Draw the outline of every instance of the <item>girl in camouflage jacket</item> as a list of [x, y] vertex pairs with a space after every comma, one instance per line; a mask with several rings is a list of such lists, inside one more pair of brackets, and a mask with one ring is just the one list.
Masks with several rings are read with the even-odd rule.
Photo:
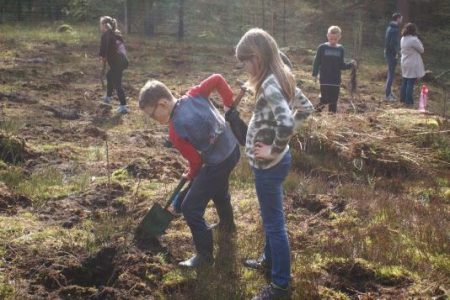
[[296, 86], [294, 77], [289, 68], [282, 62], [276, 42], [271, 35], [261, 29], [250, 29], [241, 39], [236, 48], [236, 56], [250, 76], [247, 85], [254, 90], [256, 103], [248, 128], [246, 139], [246, 153], [253, 171], [255, 183], [265, 234], [265, 246], [263, 255], [258, 259], [248, 259], [244, 263], [248, 268], [263, 269], [269, 273], [271, 280], [271, 284], [265, 287], [255, 299], [283, 299], [289, 297], [290, 263], [290, 253], [284, 217], [282, 184], [288, 173], [291, 165], [291, 157], [288, 144], [290, 138], [297, 124], [304, 120], [308, 114], [313, 111], [313, 106]]

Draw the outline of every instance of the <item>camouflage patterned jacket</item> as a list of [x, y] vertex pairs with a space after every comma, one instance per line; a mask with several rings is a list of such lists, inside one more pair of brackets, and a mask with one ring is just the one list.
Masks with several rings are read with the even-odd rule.
[[[296, 88], [296, 97], [289, 104], [286, 99], [278, 82], [275, 76], [271, 73], [264, 81], [261, 86], [261, 90], [257, 98], [252, 117], [249, 123], [246, 139], [246, 152], [251, 166], [261, 169], [267, 169], [275, 166], [289, 149], [288, 142], [296, 127], [301, 124], [314, 109], [311, 103], [303, 94], [299, 88]], [[256, 142], [261, 142], [268, 145], [272, 145], [272, 153], [275, 157], [270, 160], [256, 160], [254, 156], [254, 146]]]

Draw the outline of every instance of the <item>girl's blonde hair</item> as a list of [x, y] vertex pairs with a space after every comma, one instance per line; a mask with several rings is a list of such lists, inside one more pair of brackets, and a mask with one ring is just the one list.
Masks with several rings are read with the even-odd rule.
[[239, 42], [236, 47], [236, 58], [242, 62], [250, 59], [253, 57], [257, 57], [260, 63], [258, 67], [259, 73], [251, 77], [249, 81], [250, 86], [255, 92], [256, 96], [258, 96], [262, 83], [269, 74], [273, 74], [276, 78], [281, 87], [283, 93], [289, 103], [293, 98], [294, 100], [296, 84], [294, 77], [290, 70], [282, 61], [277, 43], [271, 35], [262, 29], [254, 28], [246, 32]]
[[103, 16], [100, 18], [100, 22], [101, 24], [106, 26], [115, 33], [119, 33], [120, 35], [120, 31], [118, 29], [117, 25], [117, 21], [116, 19], [109, 16]]

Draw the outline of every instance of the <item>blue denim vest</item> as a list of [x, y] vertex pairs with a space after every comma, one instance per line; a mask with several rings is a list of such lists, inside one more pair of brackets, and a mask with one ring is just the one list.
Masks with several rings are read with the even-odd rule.
[[196, 96], [188, 96], [178, 100], [173, 111], [171, 119], [176, 133], [182, 138], [186, 140], [194, 146], [200, 154], [204, 163], [208, 165], [215, 165], [220, 163], [228, 157], [236, 147], [237, 142], [231, 130], [223, 117], [210, 101], [210, 100], [200, 95]]

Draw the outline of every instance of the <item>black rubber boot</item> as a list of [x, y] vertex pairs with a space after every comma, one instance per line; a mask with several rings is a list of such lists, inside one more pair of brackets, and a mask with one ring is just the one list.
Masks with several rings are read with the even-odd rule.
[[211, 229], [207, 229], [209, 230], [195, 231], [191, 231], [193, 236], [193, 239], [197, 254], [202, 257], [208, 260], [213, 260], [213, 238]]
[[271, 265], [268, 263], [263, 255], [262, 255], [257, 259], [246, 259], [243, 263], [245, 267], [256, 270], [263, 273], [266, 279], [266, 280], [271, 281]]
[[288, 289], [283, 289], [279, 287], [272, 283], [262, 288], [259, 294], [252, 298], [252, 300], [287, 300], [291, 299], [290, 291], [289, 287]]
[[269, 266], [263, 255], [257, 259], [246, 259], [243, 264], [244, 264], [245, 267], [256, 270], [263, 271], [270, 269], [272, 269], [271, 268], [270, 264]]
[[191, 268], [196, 268], [206, 266], [212, 266], [214, 263], [214, 259], [213, 261], [212, 257], [206, 257], [197, 254], [197, 255], [192, 256], [190, 259], [180, 262], [179, 265], [180, 267]]

